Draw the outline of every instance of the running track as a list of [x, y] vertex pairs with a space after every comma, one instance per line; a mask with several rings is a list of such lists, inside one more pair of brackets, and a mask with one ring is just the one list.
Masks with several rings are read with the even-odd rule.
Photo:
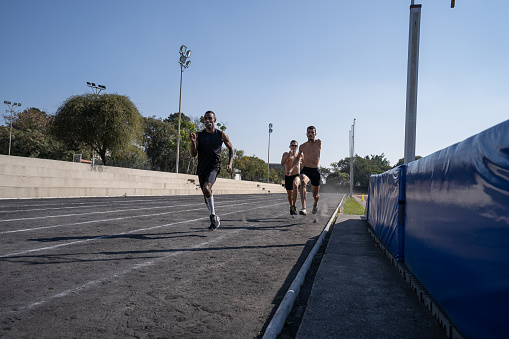
[[[209, 219], [202, 196], [84, 198], [0, 200], [0, 305], [1, 337], [55, 338], [60, 337], [100, 338], [159, 337], [255, 338], [266, 326], [295, 275], [341, 199], [338, 194], [322, 194], [317, 215], [290, 216], [286, 194], [261, 194], [257, 195], [215, 195], [216, 211], [221, 218], [221, 227], [215, 232], [208, 231]], [[308, 194], [308, 205], [313, 200]]]

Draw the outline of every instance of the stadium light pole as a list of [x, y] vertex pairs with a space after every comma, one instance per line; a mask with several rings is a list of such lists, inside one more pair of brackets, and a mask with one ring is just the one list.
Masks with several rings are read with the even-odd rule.
[[[95, 83], [87, 82], [86, 82], [88, 87], [92, 88], [92, 90], [96, 96], [97, 95], [103, 90], [106, 90], [106, 86], [102, 85], [96, 85]], [[92, 164], [95, 165], [95, 151], [96, 150], [92, 149]]]
[[16, 107], [21, 106], [21, 103], [16, 103], [15, 101], [13, 105], [10, 101], [4, 101], [4, 104], [8, 105], [10, 112], [10, 123], [9, 142], [8, 154], [10, 157], [11, 153], [12, 134], [12, 124], [14, 108], [12, 107]]
[[268, 148], [268, 173], [267, 182], [271, 181], [270, 180], [270, 135], [273, 131], [272, 126], [273, 128], [273, 124], [271, 123], [269, 123], [269, 128], [268, 133], [269, 131]]
[[354, 142], [355, 136], [354, 132], [355, 126], [355, 120], [357, 119], [354, 119], [350, 132], [350, 198], [352, 198], [353, 194], [354, 171], [353, 168], [354, 164]]
[[179, 51], [180, 55], [179, 62], [181, 67], [180, 82], [179, 106], [178, 127], [177, 143], [176, 162], [176, 173], [178, 173], [179, 165], [179, 158], [180, 138], [181, 116], [181, 103], [182, 85], [182, 81], [183, 71], [190, 66], [191, 61], [187, 60], [191, 54], [191, 50], [187, 50], [187, 47], [184, 45], [182, 45]]
[[95, 84], [96, 83], [86, 82], [88, 87], [91, 87], [95, 95], [99, 94], [101, 91], [102, 90], [106, 90], [106, 86], [102, 85], [97, 85]]

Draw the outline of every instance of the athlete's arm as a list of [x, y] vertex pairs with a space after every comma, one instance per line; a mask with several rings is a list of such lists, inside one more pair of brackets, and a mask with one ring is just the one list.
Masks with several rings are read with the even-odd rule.
[[290, 153], [289, 152], [285, 152], [282, 157], [281, 164], [283, 166], [285, 165], [289, 157], [290, 157]]
[[195, 157], [197, 154], [197, 147], [198, 143], [197, 134], [192, 132], [189, 135], [191, 141], [190, 148], [191, 157]]
[[231, 142], [229, 139], [228, 135], [224, 132], [222, 134], [222, 140], [224, 144], [225, 144], [229, 151], [229, 162], [227, 166], [227, 170], [229, 174], [230, 173], [232, 172], [232, 166], [234, 154], [234, 150]]

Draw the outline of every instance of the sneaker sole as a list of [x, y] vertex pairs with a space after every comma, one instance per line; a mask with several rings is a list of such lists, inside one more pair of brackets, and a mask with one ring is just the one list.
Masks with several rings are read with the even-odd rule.
[[216, 227], [214, 224], [211, 224], [208, 229], [211, 231], [215, 231], [218, 227], [219, 229], [220, 224], [219, 217], [218, 219], [218, 223]]

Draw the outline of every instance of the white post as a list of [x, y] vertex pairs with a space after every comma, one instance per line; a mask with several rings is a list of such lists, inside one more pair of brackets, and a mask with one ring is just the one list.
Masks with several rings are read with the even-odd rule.
[[406, 164], [415, 160], [416, 136], [416, 122], [417, 100], [418, 69], [419, 47], [420, 28], [421, 4], [414, 5], [413, 0], [410, 9], [409, 39], [408, 56], [407, 83], [406, 112], [405, 139], [404, 156], [404, 163]]
[[354, 135], [355, 121], [357, 119], [354, 119], [352, 127], [350, 131], [350, 198], [352, 198], [353, 194], [354, 174], [353, 165], [354, 167], [354, 143], [355, 133]]

